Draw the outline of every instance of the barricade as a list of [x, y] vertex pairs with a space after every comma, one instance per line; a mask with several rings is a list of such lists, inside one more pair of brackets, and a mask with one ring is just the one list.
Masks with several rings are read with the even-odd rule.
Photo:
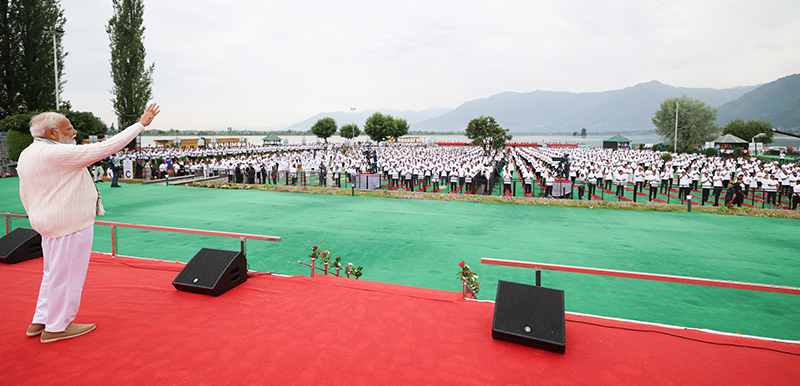
[[[108, 226], [111, 228], [111, 253], [112, 257], [118, 256], [116, 249], [117, 241], [117, 235], [116, 228], [127, 228], [145, 230], [149, 230], [212, 236], [239, 238], [242, 253], [246, 256], [246, 240], [256, 240], [280, 242], [282, 237], [218, 231], [201, 230], [195, 229], [160, 226], [122, 223], [101, 221], [95, 221], [95, 225]], [[9, 213], [0, 213], [6, 220], [6, 235], [10, 230], [10, 218], [28, 218], [28, 215]]]
[[549, 270], [567, 272], [639, 279], [687, 284], [691, 284], [707, 286], [739, 289], [796, 295], [800, 295], [800, 288], [795, 287], [743, 282], [669, 275], [595, 268], [582, 267], [552, 264], [487, 258], [481, 258], [481, 263], [485, 264], [517, 267]]

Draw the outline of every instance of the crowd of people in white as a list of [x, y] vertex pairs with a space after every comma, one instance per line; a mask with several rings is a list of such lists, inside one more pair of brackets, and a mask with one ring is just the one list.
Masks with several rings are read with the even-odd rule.
[[659, 193], [667, 193], [677, 184], [679, 199], [685, 199], [692, 190], [700, 189], [702, 193], [702, 203], [708, 202], [713, 192], [716, 204], [720, 195], [731, 183], [742, 192], [740, 198], [745, 198], [750, 192], [762, 191], [767, 195], [763, 198], [770, 204], [777, 205], [777, 197], [800, 197], [800, 168], [796, 163], [772, 161], [764, 163], [757, 157], [723, 158], [693, 153], [671, 154], [672, 158], [666, 161], [663, 157], [664, 152], [625, 149], [617, 150], [590, 148], [552, 149], [538, 148], [516, 151], [525, 162], [545, 175], [545, 180], [552, 180], [553, 160], [568, 155], [570, 160], [569, 176], [578, 186], [585, 185], [589, 187], [589, 196], [593, 195], [597, 185], [609, 190], [614, 186], [617, 195], [621, 196], [625, 187], [632, 184], [634, 193], [642, 192], [647, 186], [651, 200]]
[[502, 184], [504, 193], [509, 193], [512, 185], [521, 183], [525, 195], [531, 195], [534, 183], [542, 185], [548, 195], [559, 176], [569, 179], [577, 189], [579, 199], [596, 198], [599, 187], [623, 197], [627, 188], [633, 190], [633, 200], [647, 189], [648, 199], [653, 200], [660, 194], [669, 194], [675, 185], [678, 189], [678, 199], [684, 199], [693, 190], [701, 190], [703, 205], [713, 197], [715, 205], [730, 182], [741, 192], [739, 199], [760, 191], [765, 202], [777, 206], [782, 198], [794, 197], [794, 208], [800, 200], [800, 167], [794, 162], [763, 162], [757, 157], [711, 157], [701, 154], [671, 154], [671, 159], [664, 159], [665, 152], [647, 150], [584, 148], [511, 147], [486, 153], [480, 146], [421, 146], [390, 144], [368, 147], [327, 144], [307, 144], [303, 145], [249, 145], [225, 147], [183, 148], [168, 147], [144, 148], [136, 151], [124, 150], [114, 156], [118, 159], [131, 159], [137, 164], [142, 178], [163, 178], [169, 175], [227, 175], [231, 182], [246, 183], [297, 183], [298, 179], [309, 182], [313, 179], [321, 185], [333, 184], [362, 172], [380, 171], [389, 182], [390, 188], [399, 188], [437, 191], [445, 185], [451, 192], [488, 193], [497, 184]]

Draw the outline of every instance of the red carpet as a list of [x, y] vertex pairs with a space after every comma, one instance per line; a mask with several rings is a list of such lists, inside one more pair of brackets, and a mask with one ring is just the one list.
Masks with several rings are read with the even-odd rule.
[[[640, 385], [796, 385], [800, 379], [800, 356], [778, 351], [800, 354], [800, 344], [770, 341], [567, 314], [567, 350], [562, 355], [491, 339], [493, 303], [462, 300], [459, 293], [408, 287], [333, 277], [302, 277], [254, 276], [242, 285], [218, 297], [176, 291], [171, 284], [183, 264], [93, 254], [77, 323], [97, 323], [98, 329], [82, 337], [46, 344], [23, 335], [32, 315], [41, 274], [41, 259], [10, 265], [0, 264], [0, 287], [4, 316], [0, 321], [4, 333], [0, 337], [0, 385], [127, 385], [180, 384], [206, 385], [297, 384], [373, 385], [378, 384], [447, 385], [555, 384]], [[625, 329], [650, 330], [655, 332], [630, 331]]]

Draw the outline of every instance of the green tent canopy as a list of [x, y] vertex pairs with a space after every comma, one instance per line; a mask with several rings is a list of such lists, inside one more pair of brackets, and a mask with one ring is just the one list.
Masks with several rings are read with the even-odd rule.
[[262, 142], [265, 144], [280, 144], [282, 140], [282, 139], [273, 133], [270, 133], [270, 134], [263, 138], [262, 137]]
[[603, 148], [610, 148], [614, 149], [621, 148], [629, 148], [631, 141], [622, 135], [619, 134], [611, 138], [603, 140]]

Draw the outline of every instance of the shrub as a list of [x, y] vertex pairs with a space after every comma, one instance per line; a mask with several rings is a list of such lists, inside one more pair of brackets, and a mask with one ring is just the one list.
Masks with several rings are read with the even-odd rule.
[[16, 131], [9, 131], [7, 134], [7, 138], [8, 158], [14, 161], [18, 161], [20, 153], [28, 146], [33, 142], [33, 137], [28, 133], [23, 133]]

